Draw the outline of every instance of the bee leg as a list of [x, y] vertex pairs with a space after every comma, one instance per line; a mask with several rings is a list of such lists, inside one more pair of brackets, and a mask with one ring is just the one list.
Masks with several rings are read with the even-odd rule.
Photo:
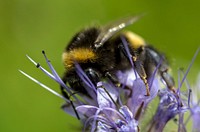
[[[143, 81], [146, 87], [146, 96], [150, 96], [150, 92], [149, 87], [147, 80], [147, 76], [143, 66], [140, 62], [140, 61], [137, 60], [137, 56], [136, 55], [132, 55], [132, 59], [134, 64], [135, 71], [136, 70], [140, 77]], [[129, 60], [129, 57], [127, 51], [124, 46], [124, 45], [121, 44], [118, 46], [127, 59]]]
[[140, 77], [143, 81], [146, 87], [146, 96], [150, 96], [150, 92], [149, 87], [147, 80], [147, 76], [144, 68], [140, 61], [137, 60], [137, 57], [133, 56], [135, 57], [132, 57], [132, 58], [134, 62], [135, 69], [139, 75]]
[[176, 93], [175, 84], [174, 80], [170, 75], [169, 73], [168, 75], [168, 71], [167, 73], [168, 69], [163, 70], [165, 71], [162, 70], [161, 72], [161, 76], [162, 78], [165, 82], [168, 88], [169, 89], [173, 92]]
[[[117, 77], [113, 75], [109, 72], [107, 72], [106, 71], [105, 76], [113, 82], [116, 87], [122, 87], [123, 84], [119, 82]], [[132, 88], [130, 88], [126, 85], [125, 84], [124, 88], [129, 90]]]
[[[169, 90], [170, 90], [174, 93], [177, 98], [180, 98], [176, 91], [175, 84], [173, 77], [169, 74], [168, 74], [167, 70], [168, 72], [168, 68], [166, 68], [164, 69], [166, 70], [162, 70], [165, 68], [162, 68], [164, 66], [165, 67], [165, 65], [161, 65], [160, 72], [162, 78], [165, 82]], [[182, 108], [183, 105], [182, 100], [181, 102], [180, 100], [179, 104]]]
[[106, 72], [105, 75], [107, 78], [108, 76], [108, 80], [109, 79], [114, 83], [116, 87], [120, 87], [122, 85], [115, 76], [113, 76], [110, 72]]
[[164, 81], [166, 84], [168, 88], [169, 89], [175, 93], [176, 92], [175, 88], [175, 84], [174, 80], [170, 75], [168, 72], [169, 67], [167, 63], [167, 59], [166, 61], [165, 56], [155, 51], [156, 50], [151, 47], [146, 47], [146, 55], [147, 55], [146, 57], [147, 63], [150, 59], [152, 63], [152, 64], [156, 66], [160, 65], [158, 69], [158, 71], [161, 77]]
[[122, 88], [130, 91], [130, 94], [129, 92], [128, 97], [131, 97], [132, 95], [132, 90], [129, 86], [125, 85], [124, 85], [118, 81], [117, 77], [113, 75], [109, 72], [107, 72], [106, 71], [105, 76], [113, 82], [115, 86], [119, 88], [120, 87], [124, 87]]

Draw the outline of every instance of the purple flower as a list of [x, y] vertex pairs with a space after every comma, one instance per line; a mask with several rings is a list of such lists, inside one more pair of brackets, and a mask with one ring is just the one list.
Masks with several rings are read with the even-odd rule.
[[[118, 109], [115, 103], [117, 99], [117, 98], [116, 94], [111, 94], [109, 97], [108, 95], [104, 88], [99, 87], [97, 90], [98, 106], [84, 105], [79, 106], [76, 108], [78, 112], [79, 112], [86, 116], [86, 117], [90, 117], [85, 121], [85, 130], [88, 126], [91, 127], [91, 131], [96, 131], [94, 130], [103, 131], [136, 131], [138, 130], [137, 126], [138, 126], [137, 122], [134, 118], [133, 115], [127, 106], [120, 106]], [[114, 87], [109, 87], [105, 85], [106, 90], [110, 88], [109, 93], [113, 90], [115, 91], [116, 90], [112, 88]], [[111, 95], [111, 99], [110, 97]]]
[[177, 98], [175, 94], [165, 89], [159, 92], [159, 96], [160, 100], [156, 113], [153, 118], [149, 126], [148, 132], [149, 131], [153, 131], [158, 132], [163, 131], [164, 128], [168, 121], [172, 119], [178, 114], [179, 114], [183, 113], [187, 111], [187, 106], [186, 106], [181, 103], [185, 103], [179, 98]]
[[[188, 74], [190, 69], [193, 64], [196, 57], [200, 49], [200, 47], [196, 52], [193, 58], [191, 63], [187, 69], [186, 73], [184, 75], [182, 80], [180, 81], [179, 81], [177, 93], [171, 93], [173, 92], [169, 91], [166, 89], [161, 90], [159, 93], [160, 102], [157, 109], [156, 113], [153, 118], [149, 125], [148, 130], [149, 131], [153, 131], [158, 132], [163, 131], [164, 128], [168, 121], [172, 119], [177, 115], [179, 115], [178, 130], [180, 132], [186, 131], [186, 129], [184, 121], [184, 113], [190, 109], [192, 118], [193, 118], [193, 129], [196, 130], [200, 131], [199, 127], [196, 125], [195, 127], [195, 123], [199, 123], [200, 119], [199, 110], [200, 107], [197, 105], [190, 107], [190, 99], [191, 89], [189, 86], [189, 84], [186, 79], [187, 75]], [[186, 96], [182, 93], [180, 89], [182, 86], [183, 82], [186, 82], [188, 88], [188, 92]], [[178, 80], [180, 80], [180, 76], [179, 74], [179, 78]], [[187, 98], [187, 100], [184, 99]]]
[[[185, 97], [180, 89], [185, 81], [191, 65], [188, 69], [181, 82], [179, 83], [177, 93], [174, 93], [166, 88], [157, 72], [159, 65], [155, 68], [154, 72], [148, 81], [150, 88], [150, 96], [146, 96], [146, 87], [143, 81], [139, 77], [139, 76], [135, 70], [133, 64], [131, 69], [124, 71], [119, 70], [116, 75], [119, 81], [122, 85], [121, 86], [117, 86], [109, 80], [102, 80], [96, 84], [93, 84], [91, 80], [87, 76], [78, 63], [75, 63], [76, 72], [83, 82], [84, 83], [83, 88], [87, 91], [89, 96], [78, 93], [74, 93], [74, 91], [63, 82], [54, 69], [49, 60], [43, 52], [47, 63], [50, 69], [51, 73], [44, 69], [40, 64], [35, 62], [28, 56], [27, 56], [30, 61], [34, 63], [34, 65], [59, 84], [66, 89], [68, 96], [63, 96], [57, 93], [48, 87], [27, 74], [20, 70], [20, 72], [38, 84], [52, 93], [63, 99], [65, 103], [62, 107], [64, 111], [73, 116], [81, 120], [84, 125], [83, 131], [91, 130], [90, 131], [108, 132], [106, 131], [112, 132], [116, 131], [123, 132], [136, 132], [145, 129], [140, 127], [141, 122], [149, 103], [158, 95], [160, 99], [159, 104], [157, 110], [150, 123], [148, 127], [148, 131], [162, 131], [169, 120], [173, 119], [177, 115], [179, 115], [179, 124], [178, 122], [179, 130], [177, 131], [186, 131], [184, 120], [184, 112], [189, 110], [191, 113], [191, 117], [193, 121], [193, 130], [199, 131], [198, 124], [200, 121], [200, 111], [199, 100], [194, 99], [190, 100], [190, 92]], [[125, 44], [126, 51], [130, 56], [128, 49]]]
[[[70, 96], [67, 98], [57, 93], [45, 85], [30, 76], [22, 71], [19, 71], [26, 76], [46, 89], [59, 97], [65, 100], [66, 102], [62, 107], [67, 113], [75, 117], [79, 117], [84, 124], [85, 130], [89, 129], [92, 131], [139, 131], [139, 122], [141, 114], [143, 114], [149, 102], [156, 96], [159, 89], [158, 81], [159, 81], [156, 77], [152, 79], [152, 84], [150, 92], [152, 96], [145, 96], [146, 92], [146, 88], [142, 80], [136, 75], [135, 77], [135, 71], [131, 70], [127, 72], [123, 72], [119, 71], [117, 75], [119, 79], [122, 84], [121, 88], [116, 86], [110, 81], [102, 81], [97, 84], [97, 86], [94, 86], [78, 64], [76, 64], [77, 73], [85, 84], [85, 88], [90, 96], [90, 97], [77, 94], [71, 94], [74, 92], [68, 87], [67, 87], [57, 74], [44, 52], [42, 53], [45, 55], [46, 61], [51, 71], [51, 73], [46, 70], [40, 65], [34, 61], [28, 56], [27, 56], [30, 61], [34, 63], [34, 65], [66, 89]], [[121, 78], [128, 78], [126, 79], [120, 79]], [[75, 107], [76, 111], [73, 111]], [[129, 87], [124, 87], [127, 85]]]
[[[96, 129], [100, 131], [102, 129], [106, 131], [108, 130], [123, 131], [138, 131], [138, 125], [139, 117], [144, 111], [145, 105], [147, 105], [154, 96], [154, 94], [152, 93], [152, 96], [144, 96], [146, 91], [145, 90], [145, 86], [142, 81], [141, 79], [137, 78], [134, 83], [134, 85], [131, 90], [136, 91], [131, 93], [129, 97], [124, 101], [128, 103], [126, 103], [122, 105], [120, 103], [121, 101], [120, 96], [124, 96], [125, 93], [119, 91], [123, 90], [121, 89], [116, 87], [110, 83], [107, 83], [99, 82], [97, 87], [97, 100], [98, 106], [86, 105], [77, 106], [76, 110], [86, 117], [90, 117], [86, 120], [85, 125], [85, 129], [89, 126], [91, 126], [92, 131], [96, 130]], [[154, 92], [152, 87], [151, 92]], [[138, 99], [136, 100], [134, 102], [134, 99]], [[140, 91], [144, 90], [144, 92]]]

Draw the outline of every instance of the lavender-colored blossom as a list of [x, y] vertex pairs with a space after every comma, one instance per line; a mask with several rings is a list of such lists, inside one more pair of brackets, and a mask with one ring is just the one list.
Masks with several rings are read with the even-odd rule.
[[[192, 119], [193, 117], [193, 127], [195, 130], [196, 131], [199, 127], [196, 125], [195, 127], [195, 123], [199, 123], [200, 119], [199, 113], [198, 111], [199, 108], [196, 104], [195, 106], [191, 108], [190, 105], [190, 100], [191, 88], [187, 85], [189, 90], [188, 91], [187, 96], [187, 100], [184, 100], [184, 97], [183, 99], [181, 89], [183, 82], [187, 81], [186, 82], [188, 85], [187, 80], [186, 78], [192, 65], [193, 65], [195, 59], [200, 49], [200, 48], [198, 48], [191, 62], [184, 75], [182, 80], [180, 82], [180, 75], [178, 81], [179, 79], [178, 89], [176, 93], [171, 93], [173, 92], [164, 89], [159, 92], [160, 102], [155, 115], [154, 116], [149, 126], [148, 131], [154, 131], [158, 132], [163, 131], [164, 128], [168, 121], [172, 119], [177, 115], [179, 115], [178, 131], [181, 132], [187, 131], [185, 126], [183, 116], [184, 118], [184, 112], [188, 111], [190, 108]], [[200, 129], [198, 130], [199, 132], [200, 130]]]
[[[110, 81], [103, 81], [99, 82], [96, 86], [94, 86], [78, 64], [76, 64], [77, 73], [84, 82], [84, 87], [89, 93], [90, 97], [82, 95], [81, 93], [72, 94], [73, 90], [63, 83], [63, 82], [57, 74], [53, 67], [48, 59], [44, 53], [48, 65], [52, 73], [50, 73], [28, 56], [27, 56], [29, 60], [34, 63], [37, 67], [66, 89], [69, 95], [69, 98], [65, 98], [65, 97], [57, 93], [49, 88], [47, 90], [55, 94], [65, 100], [66, 102], [62, 107], [67, 113], [71, 115], [76, 117], [78, 116], [84, 124], [85, 130], [89, 129], [92, 131], [139, 131], [139, 124], [140, 115], [144, 112], [146, 107], [151, 100], [156, 96], [159, 89], [158, 80], [156, 77], [152, 79], [152, 86], [150, 92], [152, 96], [145, 96], [146, 92], [146, 88], [142, 80], [135, 75], [135, 72], [132, 68], [130, 71], [124, 72], [118, 71], [117, 75], [122, 85], [121, 87], [116, 86]], [[31, 77], [25, 73], [20, 71], [25, 75], [40, 85], [45, 88], [46, 86], [35, 79]], [[120, 77], [128, 79], [120, 79]], [[125, 88], [126, 85], [129, 88]]]
[[83, 105], [76, 107], [77, 111], [88, 117], [89, 117], [85, 122], [85, 127], [86, 129], [89, 125], [90, 126], [92, 131], [133, 131], [133, 132], [138, 130], [138, 126], [137, 122], [134, 118], [133, 114], [132, 113], [128, 108], [127, 106], [122, 106], [118, 109], [113, 101], [112, 101], [103, 88], [98, 88], [97, 90], [99, 105], [98, 107], [93, 106], [89, 105]]
[[[120, 100], [120, 94], [124, 94], [119, 92], [118, 93], [117, 89], [121, 90], [108, 83], [104, 83], [100, 82], [98, 84], [97, 92], [97, 96], [98, 106], [84, 105], [79, 106], [75, 109], [79, 112], [87, 117], [92, 117], [85, 122], [85, 127], [90, 126], [92, 126], [91, 130], [95, 130], [97, 127], [99, 132], [101, 129], [105, 129], [105, 131], [109, 130], [122, 131], [138, 131], [138, 125], [139, 117], [144, 110], [144, 103], [145, 105], [154, 97], [153, 93], [152, 94], [152, 98], [151, 96], [145, 96], [145, 85], [143, 83], [141, 79], [137, 78], [134, 83], [134, 87], [132, 87], [131, 91], [135, 91], [126, 99], [126, 104], [121, 106], [119, 102]], [[134, 99], [138, 98], [135, 104], [130, 104], [134, 102]], [[152, 92], [154, 93], [153, 89], [152, 87]], [[144, 90], [144, 92], [139, 92], [143, 90]], [[89, 125], [89, 124], [93, 124], [94, 125]]]
[[181, 98], [177, 98], [175, 94], [165, 89], [163, 90], [161, 90], [158, 95], [159, 95], [160, 101], [156, 112], [149, 126], [149, 127], [148, 131], [157, 132], [163, 131], [164, 128], [169, 120], [173, 119], [177, 114], [179, 114], [183, 113], [187, 111], [187, 106], [186, 106], [181, 103], [185, 103], [181, 100], [182, 101], [178, 100]]

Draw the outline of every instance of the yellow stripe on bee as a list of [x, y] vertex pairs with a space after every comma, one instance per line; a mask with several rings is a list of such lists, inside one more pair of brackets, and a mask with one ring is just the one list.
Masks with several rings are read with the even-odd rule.
[[76, 48], [78, 49], [74, 49], [68, 52], [64, 52], [62, 55], [62, 58], [65, 68], [67, 68], [67, 69], [72, 67], [74, 65], [74, 61], [77, 61], [79, 63], [84, 63], [88, 61], [94, 61], [96, 59], [96, 55], [95, 54], [91, 49], [81, 48]]
[[138, 48], [145, 45], [145, 40], [140, 36], [134, 33], [129, 31], [127, 31], [123, 32], [123, 33], [128, 40], [130, 44], [131, 47], [135, 49], [139, 49]]

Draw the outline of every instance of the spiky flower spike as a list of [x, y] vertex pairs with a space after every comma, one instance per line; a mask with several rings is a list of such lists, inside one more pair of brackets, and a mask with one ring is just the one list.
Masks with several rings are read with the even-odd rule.
[[[180, 132], [186, 131], [185, 125], [183, 117], [185, 112], [189, 110], [189, 108], [192, 112], [192, 108], [190, 107], [190, 103], [191, 87], [190, 89], [188, 82], [187, 84], [188, 90], [187, 99], [186, 101], [184, 97], [182, 97], [183, 95], [180, 90], [180, 89], [182, 86], [183, 82], [185, 82], [188, 73], [196, 58], [198, 53], [199, 53], [200, 48], [198, 48], [188, 68], [181, 81], [179, 81], [178, 89], [177, 91], [178, 97], [171, 93], [171, 92], [164, 89], [159, 92], [160, 102], [155, 115], [154, 116], [149, 126], [148, 131], [153, 131], [158, 132], [163, 131], [164, 128], [168, 121], [172, 119], [177, 115], [179, 115], [179, 119], [178, 130]], [[180, 80], [180, 76], [179, 79], [177, 80]]]

